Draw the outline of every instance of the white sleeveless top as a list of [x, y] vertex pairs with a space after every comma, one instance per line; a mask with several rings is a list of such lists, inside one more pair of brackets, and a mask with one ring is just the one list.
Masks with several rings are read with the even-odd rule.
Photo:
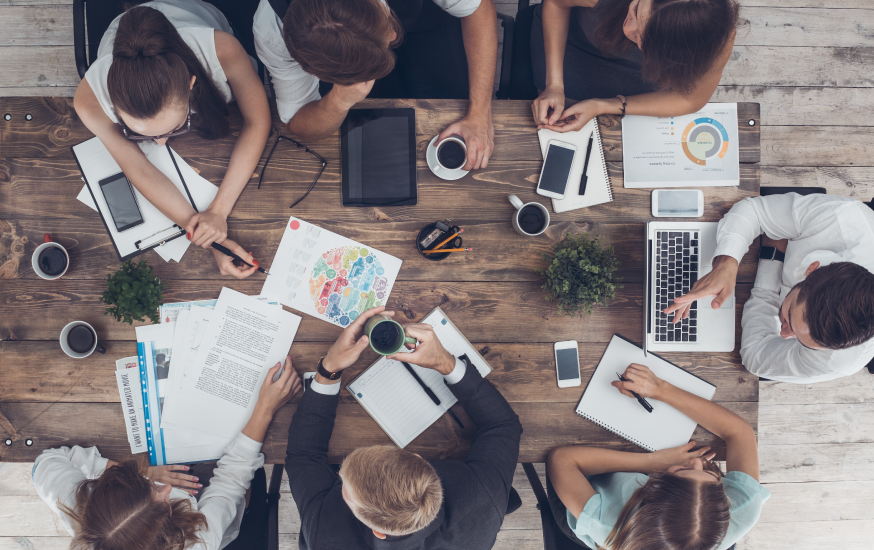
[[[226, 102], [231, 102], [234, 98], [226, 76], [217, 56], [214, 35], [214, 29], [233, 34], [227, 19], [216, 7], [201, 0], [161, 0], [141, 4], [141, 6], [150, 7], [162, 12], [176, 29], [183, 40], [192, 50], [214, 82]], [[89, 68], [85, 76], [104, 111], [113, 122], [118, 123], [108, 90], [107, 81], [109, 69], [113, 61], [112, 52], [119, 20], [123, 14], [111, 22], [98, 47], [97, 58]]]

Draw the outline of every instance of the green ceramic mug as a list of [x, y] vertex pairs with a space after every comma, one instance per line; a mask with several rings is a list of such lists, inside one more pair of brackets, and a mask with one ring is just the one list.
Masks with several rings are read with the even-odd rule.
[[390, 317], [384, 314], [378, 314], [368, 319], [364, 326], [364, 332], [369, 338], [370, 347], [379, 354], [386, 356], [399, 352], [404, 346], [404, 344], [417, 344], [417, 339], [406, 336], [402, 326]]

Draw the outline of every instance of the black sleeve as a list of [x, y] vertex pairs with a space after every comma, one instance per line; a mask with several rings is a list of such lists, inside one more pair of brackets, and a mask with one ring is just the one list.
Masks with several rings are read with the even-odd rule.
[[313, 541], [318, 525], [322, 504], [326, 496], [337, 481], [337, 474], [328, 462], [327, 452], [334, 425], [340, 395], [328, 396], [308, 389], [304, 394], [293, 417], [289, 430], [285, 466], [288, 476], [290, 489], [300, 515], [302, 532], [307, 541]]
[[509, 404], [495, 387], [481, 376], [477, 369], [467, 360], [466, 373], [460, 382], [448, 386], [478, 428], [471, 449], [465, 462], [475, 473], [497, 508], [498, 513], [502, 516], [506, 513], [507, 502], [518, 458], [522, 427], [518, 417]]

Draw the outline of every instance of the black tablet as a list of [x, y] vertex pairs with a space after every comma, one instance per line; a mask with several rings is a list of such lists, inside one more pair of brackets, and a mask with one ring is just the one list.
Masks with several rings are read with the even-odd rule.
[[351, 109], [341, 127], [341, 169], [343, 206], [388, 206], [415, 205], [417, 200], [416, 144], [415, 137], [415, 110], [411, 108], [389, 109]]

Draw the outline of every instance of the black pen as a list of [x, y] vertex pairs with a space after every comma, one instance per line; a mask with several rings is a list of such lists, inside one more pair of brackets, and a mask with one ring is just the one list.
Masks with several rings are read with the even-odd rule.
[[[250, 267], [255, 267], [241, 259], [240, 257], [235, 254], [230, 250], [220, 244], [213, 242], [211, 246], [222, 253], [235, 259]], [[261, 272], [265, 274], [270, 275], [270, 273], [261, 267], [257, 267], [257, 271]]]
[[[429, 397], [436, 405], [441, 406], [442, 404], [438, 396], [424, 382], [418, 375], [409, 363], [401, 361], [401, 362]], [[448, 412], [463, 429], [464, 426], [454, 413], [448, 409], [445, 411]]]
[[587, 149], [583, 170], [580, 182], [579, 195], [584, 195], [586, 190], [587, 184], [587, 170], [593, 145], [594, 139], [594, 131], [590, 137]]
[[[632, 394], [638, 401], [649, 413], [653, 412], [652, 406], [643, 398], [635, 392], [631, 391]], [[624, 382], [627, 381], [620, 373], [616, 373], [619, 378], [619, 380]]]

